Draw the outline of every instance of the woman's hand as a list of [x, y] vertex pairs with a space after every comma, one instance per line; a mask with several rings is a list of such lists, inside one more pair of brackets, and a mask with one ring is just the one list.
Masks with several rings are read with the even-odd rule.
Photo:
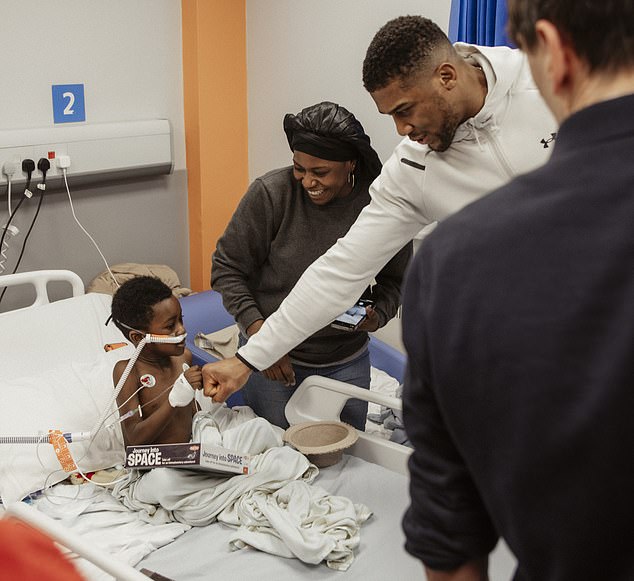
[[[295, 376], [289, 356], [285, 355], [274, 364], [268, 368], [262, 371], [262, 373], [267, 379], [280, 382], [287, 386], [295, 386]], [[264, 319], [260, 319], [253, 322], [246, 330], [247, 337], [250, 337], [259, 331], [264, 323]]]
[[260, 319], [255, 321], [244, 331], [246, 331], [247, 337], [251, 337], [253, 335], [258, 332], [264, 323], [264, 319]]
[[262, 371], [262, 373], [267, 379], [282, 382], [286, 387], [291, 387], [295, 385], [295, 374], [288, 354], [280, 359], [274, 364], [267, 369]]
[[366, 317], [359, 325], [356, 330], [370, 332], [376, 331], [379, 327], [379, 318], [377, 313], [372, 306], [366, 306]]

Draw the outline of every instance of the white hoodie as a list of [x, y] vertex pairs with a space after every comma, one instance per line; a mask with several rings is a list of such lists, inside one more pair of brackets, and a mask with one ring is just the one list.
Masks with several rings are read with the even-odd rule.
[[464, 58], [482, 67], [487, 80], [488, 92], [482, 110], [458, 127], [451, 146], [445, 152], [434, 152], [426, 146], [403, 138], [370, 188], [371, 202], [361, 213], [346, 235], [307, 269], [279, 308], [238, 353], [257, 369], [266, 369], [295, 346], [326, 325], [351, 306], [385, 264], [426, 226], [443, 219], [504, 184], [517, 174], [528, 172], [546, 161], [552, 148], [547, 145], [557, 131], [557, 123], [541, 98], [533, 81], [525, 56], [518, 50], [505, 47], [482, 47], [458, 43], [454, 46]]

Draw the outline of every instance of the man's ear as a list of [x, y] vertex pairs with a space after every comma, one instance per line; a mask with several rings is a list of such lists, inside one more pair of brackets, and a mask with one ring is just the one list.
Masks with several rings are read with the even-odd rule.
[[560, 32], [554, 24], [547, 20], [538, 20], [535, 24], [535, 29], [538, 43], [545, 54], [547, 59], [544, 65], [544, 70], [548, 76], [552, 86], [552, 90], [555, 95], [559, 95], [569, 89], [575, 77], [574, 73], [579, 62], [571, 46], [565, 41]]
[[457, 72], [455, 66], [448, 62], [444, 62], [436, 68], [436, 74], [441, 86], [442, 87], [448, 90], [452, 90], [456, 86], [457, 78]]

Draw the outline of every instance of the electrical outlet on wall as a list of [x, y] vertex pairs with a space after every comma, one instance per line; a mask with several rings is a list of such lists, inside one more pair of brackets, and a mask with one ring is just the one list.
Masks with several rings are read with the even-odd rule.
[[[9, 177], [5, 171], [6, 167], [15, 167], [15, 171], [11, 177], [12, 183], [19, 183], [24, 182], [25, 176], [21, 168], [23, 159], [31, 159], [36, 161], [42, 158], [49, 159], [51, 166], [47, 173], [47, 179], [61, 176], [61, 172], [56, 161], [57, 156], [67, 154], [67, 146], [64, 144], [51, 144], [38, 146], [13, 148], [6, 150], [0, 147], [0, 167], [2, 171], [0, 175], [0, 185], [7, 184]], [[33, 183], [37, 183], [41, 177], [40, 171], [35, 170], [32, 175], [32, 179]]]
[[[65, 126], [61, 127], [15, 130], [0, 130], [0, 168], [5, 161], [47, 158], [51, 163], [50, 171], [47, 175], [47, 183], [63, 187], [61, 170], [57, 161], [58, 156], [68, 156], [73, 162], [68, 171], [75, 182], [98, 183], [110, 180], [171, 173], [173, 167], [170, 123], [165, 119], [150, 120]], [[13, 176], [13, 182], [24, 183], [26, 176], [20, 171]], [[7, 183], [6, 176], [0, 174], [0, 195], [4, 194], [2, 186]], [[39, 171], [33, 173], [33, 180], [37, 183]]]

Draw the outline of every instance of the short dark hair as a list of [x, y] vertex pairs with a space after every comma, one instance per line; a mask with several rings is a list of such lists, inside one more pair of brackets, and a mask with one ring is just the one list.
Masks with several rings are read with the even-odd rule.
[[445, 33], [430, 19], [420, 16], [401, 16], [388, 22], [376, 33], [367, 50], [363, 65], [363, 84], [367, 91], [373, 92], [386, 86], [395, 79], [407, 80], [413, 74], [423, 70], [430, 62], [434, 50], [439, 47], [452, 47]]
[[611, 71], [634, 66], [634, 2], [630, 0], [521, 0], [509, 0], [508, 9], [508, 28], [510, 37], [519, 46], [529, 51], [535, 47], [537, 42], [535, 23], [540, 19], [545, 19], [555, 25], [563, 36], [571, 43], [578, 55], [588, 63], [591, 71], [601, 70]]
[[151, 323], [154, 305], [171, 297], [173, 293], [169, 286], [158, 278], [150, 276], [137, 276], [126, 281], [118, 288], [112, 299], [111, 312], [112, 318], [115, 324], [127, 338], [129, 330], [120, 323], [141, 331], [147, 331]]

